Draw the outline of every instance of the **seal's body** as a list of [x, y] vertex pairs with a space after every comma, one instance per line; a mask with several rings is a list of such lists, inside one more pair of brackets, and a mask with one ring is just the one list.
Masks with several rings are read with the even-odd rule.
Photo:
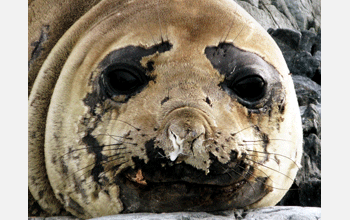
[[42, 208], [51, 214], [59, 213], [62, 208], [81, 218], [132, 212], [210, 211], [238, 208], [251, 208], [274, 205], [281, 199], [294, 181], [302, 153], [302, 133], [300, 116], [292, 80], [280, 50], [265, 30], [234, 2], [229, 0], [178, 1], [174, 0], [100, 1], [67, 1], [63, 2], [38, 0], [29, 3], [29, 189]]

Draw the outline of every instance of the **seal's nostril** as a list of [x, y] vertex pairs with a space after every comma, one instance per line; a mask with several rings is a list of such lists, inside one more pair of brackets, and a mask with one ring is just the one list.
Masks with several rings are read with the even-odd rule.
[[193, 116], [190, 118], [186, 118], [180, 117], [172, 121], [168, 129], [168, 137], [172, 144], [173, 150], [169, 155], [171, 161], [175, 161], [180, 154], [187, 154], [191, 152], [193, 148], [193, 144], [198, 137], [205, 133], [205, 128], [201, 120], [197, 116]]

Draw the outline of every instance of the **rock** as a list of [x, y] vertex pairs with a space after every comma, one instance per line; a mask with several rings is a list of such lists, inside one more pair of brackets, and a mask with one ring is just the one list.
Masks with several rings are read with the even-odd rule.
[[310, 28], [314, 28], [317, 32], [320, 28], [321, 24], [321, 1], [319, 0], [295, 0], [291, 1], [289, 0], [285, 0], [285, 2], [289, 10], [293, 16], [296, 20], [301, 31], [302, 30], [309, 30]]
[[295, 89], [297, 96], [299, 106], [306, 106], [311, 103], [316, 104], [316, 105], [321, 103], [321, 86], [307, 77], [298, 75], [292, 75], [292, 77], [294, 84]]
[[320, 108], [320, 104], [318, 108], [316, 105], [312, 104], [311, 104], [307, 106], [305, 110], [301, 116], [302, 120], [303, 133], [304, 137], [308, 137], [309, 135], [313, 133], [314, 134], [318, 137], [320, 138], [321, 134], [321, 123]]
[[[291, 206], [289, 207], [277, 206], [275, 207], [268, 207], [256, 209], [252, 209], [247, 211], [240, 210], [219, 212], [215, 213], [195, 212], [187, 212], [165, 213], [155, 214], [157, 213], [140, 213], [124, 214], [100, 217], [98, 218], [94, 218], [91, 220], [186, 220], [250, 220], [254, 219], [255, 220], [311, 220], [321, 219], [321, 208], [311, 207], [295, 207]], [[46, 217], [48, 218], [40, 217], [29, 217], [28, 220], [79, 220], [76, 218], [63, 216], [61, 217]]]
[[305, 76], [313, 80], [319, 84], [321, 84], [320, 78], [321, 70], [321, 33], [316, 34], [312, 32], [308, 31], [304, 31], [300, 32], [288, 29], [269, 29], [268, 32], [274, 39], [280, 48], [287, 63], [289, 69], [292, 74]]
[[297, 30], [312, 30], [315, 32], [319, 32], [321, 25], [321, 0], [292, 0], [294, 1], [286, 0], [234, 0], [239, 4], [259, 22], [266, 30], [269, 28], [279, 28]]
[[268, 219], [269, 220], [316, 220], [321, 218], [321, 208], [303, 207], [265, 207], [267, 208], [263, 208], [252, 210], [248, 210], [247, 212], [243, 213], [243, 218], [238, 218], [236, 219], [264, 220]]
[[294, 29], [299, 30], [298, 26], [296, 22], [292, 23], [288, 18], [273, 5], [271, 4], [266, 4], [262, 1], [261, 0], [257, 1], [247, 0], [236, 0], [236, 2], [248, 12], [254, 19], [258, 21], [263, 28], [267, 30], [269, 28], [283, 28]]
[[[263, 220], [267, 219], [272, 220], [315, 220], [321, 218], [321, 208], [309, 207], [289, 207], [277, 206], [275, 207], [268, 207], [256, 209], [246, 210], [248, 211], [239, 210], [219, 212], [214, 213], [196, 212], [187, 212], [165, 213], [156, 214], [154, 213], [140, 213], [124, 214], [94, 218], [91, 220], [186, 220], [253, 220]], [[77, 218], [62, 216], [63, 217], [29, 217], [28, 220], [79, 220]]]

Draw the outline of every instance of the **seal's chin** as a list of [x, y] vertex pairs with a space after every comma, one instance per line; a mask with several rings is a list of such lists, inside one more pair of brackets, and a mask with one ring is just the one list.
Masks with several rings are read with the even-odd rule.
[[218, 211], [245, 207], [258, 201], [268, 193], [268, 191], [265, 183], [268, 178], [256, 178], [252, 176], [253, 168], [247, 166], [235, 165], [228, 163], [232, 167], [230, 170], [224, 167], [220, 170], [215, 165], [215, 160], [210, 168], [211, 172], [207, 174], [204, 172], [184, 163], [170, 163], [164, 164], [150, 161], [146, 164], [134, 158], [136, 164], [135, 168], [129, 168], [120, 174], [118, 184], [120, 187], [122, 197], [121, 198], [125, 206], [124, 213], [135, 212], [165, 212], [188, 211]]

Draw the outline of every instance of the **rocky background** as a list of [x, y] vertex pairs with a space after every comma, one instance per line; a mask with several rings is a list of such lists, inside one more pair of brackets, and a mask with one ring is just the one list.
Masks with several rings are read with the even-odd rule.
[[287, 206], [304, 206], [321, 207], [321, 26], [321, 0], [237, 0], [235, 1], [248, 11], [268, 32], [274, 39], [281, 49], [293, 78], [300, 108], [302, 118], [304, 138], [304, 152], [302, 160], [302, 166], [291, 189], [278, 205]]
[[[270, 207], [243, 212], [242, 210], [217, 213], [174, 213], [152, 214], [132, 214], [99, 218], [107, 220], [128, 219], [169, 219], [167, 220], [187, 219], [191, 220], [198, 219], [268, 219], [272, 220], [276, 219], [288, 219], [292, 220], [303, 219], [321, 219], [321, 194], [321, 0], [234, 0], [246, 10], [264, 27], [277, 43], [281, 49], [293, 78], [300, 108], [302, 118], [304, 138], [304, 151], [302, 161], [302, 167], [299, 171], [291, 189], [276, 207]], [[71, 217], [52, 217], [50, 218], [28, 218], [37, 220], [47, 219], [56, 220], [75, 219]]]

